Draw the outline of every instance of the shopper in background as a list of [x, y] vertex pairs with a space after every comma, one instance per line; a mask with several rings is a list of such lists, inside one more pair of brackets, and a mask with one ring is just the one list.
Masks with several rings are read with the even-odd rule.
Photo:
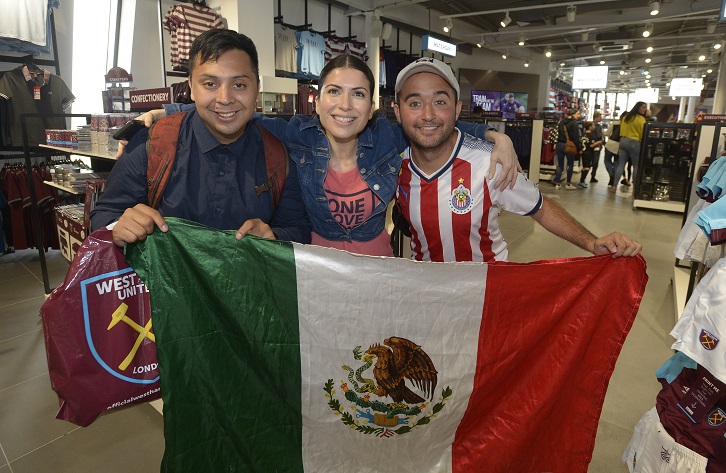
[[633, 177], [637, 176], [639, 156], [643, 132], [646, 121], [647, 104], [639, 100], [634, 106], [624, 117], [621, 116], [620, 140], [618, 165], [614, 176], [613, 187], [610, 188], [611, 192], [615, 192], [617, 183], [622, 177], [626, 162], [630, 159], [633, 165]]
[[184, 117], [179, 131], [173, 170], [157, 209], [147, 205], [147, 150], [145, 146], [132, 146], [144, 143], [149, 132], [145, 129], [137, 133], [127, 151], [114, 167], [109, 176], [105, 193], [100, 197], [91, 215], [91, 225], [93, 230], [114, 222], [113, 240], [119, 246], [145, 239], [157, 227], [164, 232], [168, 230], [164, 217], [180, 217], [220, 229], [237, 229], [237, 239], [249, 234], [273, 239], [278, 238], [306, 243], [310, 241], [310, 227], [303, 203], [296, 168], [290, 167], [277, 206], [273, 205], [272, 192], [257, 193], [255, 186], [269, 181], [261, 132], [257, 127], [247, 127], [254, 112], [259, 91], [258, 58], [256, 47], [248, 37], [230, 30], [214, 29], [201, 34], [193, 43], [190, 50], [190, 83], [193, 97], [199, 108]]
[[[319, 77], [319, 93], [316, 99], [317, 116], [295, 115], [290, 121], [258, 115], [254, 118], [286, 145], [299, 176], [302, 189], [302, 200], [306, 207], [312, 229], [312, 244], [335, 248], [357, 253], [379, 256], [393, 256], [389, 235], [384, 228], [388, 203], [393, 199], [401, 163], [400, 153], [409, 145], [400, 126], [373, 110], [373, 98], [375, 83], [372, 72], [362, 60], [350, 55], [339, 55], [326, 64]], [[502, 187], [515, 184], [517, 172], [517, 158], [509, 137], [497, 132], [487, 125], [461, 122], [460, 126], [478, 136], [497, 142], [505, 172], [498, 176], [497, 185]], [[194, 105], [182, 107], [167, 107], [167, 111], [194, 110]], [[492, 177], [496, 168], [493, 162], [489, 172]], [[159, 111], [151, 115], [160, 116], [165, 112]]]
[[582, 168], [579, 187], [586, 188], [588, 187], [586, 180], [589, 171], [595, 158], [599, 155], [599, 150], [596, 156], [595, 150], [600, 148], [602, 143], [595, 135], [595, 126], [594, 122], [584, 122], [583, 127], [585, 134], [582, 143], [583, 148], [582, 159]]
[[593, 149], [594, 155], [592, 165], [592, 171], [590, 181], [592, 183], [597, 183], [596, 174], [598, 169], [600, 158], [601, 152], [603, 148], [602, 143], [604, 143], [604, 138], [602, 124], [602, 116], [601, 112], [597, 111], [593, 113], [594, 133], [595, 141], [599, 141], [601, 145]]
[[[563, 169], [567, 165], [566, 176], [566, 182], [565, 189], [572, 190], [578, 189], [571, 182], [576, 160], [582, 152], [582, 146], [579, 127], [580, 111], [577, 109], [572, 109], [568, 111], [567, 116], [560, 121], [558, 125], [558, 142], [556, 146], [557, 165], [555, 175], [552, 182], [558, 190], [560, 186]], [[576, 152], [567, 152], [566, 147], [568, 139], [575, 143]], [[564, 162], [566, 157], [567, 163]]]
[[612, 193], [616, 191], [617, 186], [613, 187], [614, 183], [615, 173], [617, 168], [619, 157], [620, 125], [620, 120], [615, 120], [609, 126], [606, 133], [606, 141], [604, 146], [605, 150], [605, 155], [604, 164], [609, 175], [608, 188]]
[[486, 176], [491, 157], [491, 146], [455, 127], [462, 106], [459, 85], [450, 67], [440, 61], [430, 58], [421, 58], [403, 69], [398, 75], [395, 86], [395, 114], [411, 144], [403, 155], [403, 163], [396, 194], [399, 211], [410, 224], [413, 259], [429, 261], [480, 261], [507, 260], [508, 251], [497, 222], [499, 208], [523, 215], [529, 215], [550, 232], [594, 254], [611, 254], [615, 257], [637, 255], [642, 248], [640, 244], [617, 232], [598, 239], [561, 207], [543, 196], [537, 187], [520, 172], [515, 188], [494, 189], [492, 178]]
[[483, 114], [483, 109], [481, 105], [478, 105], [474, 107], [470, 116], [474, 118], [482, 118]]

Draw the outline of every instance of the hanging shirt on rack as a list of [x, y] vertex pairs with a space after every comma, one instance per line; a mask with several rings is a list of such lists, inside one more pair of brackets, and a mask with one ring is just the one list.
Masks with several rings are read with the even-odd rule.
[[169, 10], [162, 21], [163, 28], [171, 33], [171, 60], [172, 66], [180, 66], [187, 65], [189, 60], [189, 50], [193, 41], [201, 34], [207, 30], [223, 28], [224, 26], [221, 16], [212, 9], [204, 5], [194, 4], [175, 4]]
[[[58, 76], [43, 70], [43, 75], [31, 75], [26, 65], [5, 73], [0, 80], [0, 98], [8, 100], [11, 109], [9, 123], [2, 123], [2, 131], [6, 145], [23, 146], [22, 126], [19, 114], [26, 113], [62, 113], [73, 101], [75, 97], [62, 79]], [[28, 144], [32, 146], [46, 143], [45, 129], [66, 129], [65, 117], [34, 117], [26, 119], [28, 130]]]
[[275, 69], [292, 73], [297, 73], [297, 52], [298, 46], [295, 31], [280, 24], [274, 24], [275, 38]]
[[325, 48], [325, 41], [322, 35], [305, 30], [296, 32], [296, 36], [298, 41], [298, 71], [307, 76], [313, 78], [318, 78], [324, 66], [325, 60], [324, 56]]
[[348, 43], [343, 39], [333, 35], [332, 35], [325, 38], [325, 50], [324, 55], [325, 63], [336, 57], [340, 55], [348, 53], [347, 45]]
[[2, 15], [0, 15], [0, 49], [36, 54], [50, 52], [48, 40], [50, 29], [49, 16], [52, 8], [57, 8], [61, 5], [59, 0], [14, 0], [2, 2]]

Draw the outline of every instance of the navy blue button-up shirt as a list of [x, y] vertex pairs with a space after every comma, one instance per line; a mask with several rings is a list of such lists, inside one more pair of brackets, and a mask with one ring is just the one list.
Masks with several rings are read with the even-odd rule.
[[[273, 209], [270, 191], [257, 195], [255, 188], [268, 180], [261, 133], [256, 126], [249, 125], [238, 140], [228, 145], [221, 144], [209, 131], [195, 110], [184, 117], [180, 131], [174, 168], [158, 209], [163, 216], [180, 217], [218, 229], [236, 230], [248, 219], [259, 218], [269, 224], [279, 239], [306, 243], [310, 241], [310, 227], [301, 195], [296, 166], [291, 164], [277, 210]], [[106, 191], [99, 199], [91, 215], [91, 228], [97, 229], [117, 220], [126, 209], [140, 203], [147, 203], [146, 173], [148, 160], [145, 146], [148, 130], [142, 130], [130, 142], [125, 153], [117, 162], [109, 176]]]

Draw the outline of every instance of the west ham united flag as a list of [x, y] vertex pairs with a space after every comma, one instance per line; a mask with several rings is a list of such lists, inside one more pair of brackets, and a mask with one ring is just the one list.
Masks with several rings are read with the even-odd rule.
[[155, 232], [144, 242], [127, 247], [127, 259], [149, 287], [163, 398], [166, 448], [161, 471], [330, 472], [585, 472], [590, 460], [602, 404], [614, 365], [637, 311], [648, 278], [642, 257], [613, 259], [608, 256], [517, 263], [425, 263], [393, 258], [358, 256], [336, 250], [247, 237], [237, 242], [233, 232], [224, 232], [169, 218], [169, 232]]

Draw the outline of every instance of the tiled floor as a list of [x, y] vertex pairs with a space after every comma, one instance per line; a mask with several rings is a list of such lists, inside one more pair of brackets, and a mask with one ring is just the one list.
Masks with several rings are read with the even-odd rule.
[[[0, 473], [142, 473], [158, 471], [163, 451], [163, 424], [161, 415], [147, 403], [102, 417], [86, 429], [54, 419], [58, 405], [49, 383], [41, 322], [37, 312], [45, 299], [37, 252], [28, 250], [0, 257], [0, 452]], [[593, 473], [627, 472], [620, 457], [640, 416], [654, 405], [659, 386], [654, 375], [655, 369], [671, 355], [669, 331], [674, 324], [673, 288], [671, 282], [674, 261], [673, 250], [681, 224], [682, 215], [648, 210], [631, 210], [630, 193], [609, 194], [602, 181], [585, 190], [556, 190], [545, 182], [541, 186], [543, 193], [560, 203], [595, 234], [602, 235], [616, 230], [627, 234], [643, 243], [650, 278], [640, 311], [623, 349], [612, 378], [600, 421], [593, 458], [589, 471]], [[549, 234], [529, 218], [502, 214], [501, 225], [510, 246], [510, 260], [519, 261], [586, 255], [582, 251]], [[61, 282], [69, 265], [54, 251], [47, 256], [52, 288]], [[599, 178], [607, 178], [601, 169]], [[561, 446], [563, 455], [567, 455], [565, 446]]]

